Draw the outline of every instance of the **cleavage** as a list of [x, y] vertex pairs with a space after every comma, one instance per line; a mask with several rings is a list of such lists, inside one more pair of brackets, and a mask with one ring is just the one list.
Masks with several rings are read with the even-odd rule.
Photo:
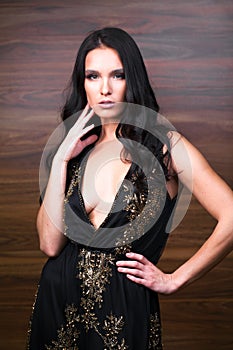
[[118, 140], [104, 142], [95, 146], [87, 156], [81, 183], [81, 192], [86, 213], [95, 227], [99, 227], [102, 222], [103, 222], [110, 212], [122, 183], [124, 181], [125, 177], [129, 170], [131, 163], [122, 161], [121, 157], [122, 145]]

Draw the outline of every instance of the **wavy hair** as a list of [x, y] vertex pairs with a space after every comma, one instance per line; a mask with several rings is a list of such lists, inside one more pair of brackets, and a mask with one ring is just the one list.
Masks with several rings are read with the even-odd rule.
[[[157, 102], [152, 88], [150, 84], [146, 68], [140, 51], [137, 45], [131, 36], [121, 28], [107, 27], [102, 29], [91, 32], [82, 43], [79, 49], [70, 81], [67, 90], [66, 101], [62, 110], [61, 115], [63, 122], [72, 115], [83, 109], [87, 103], [86, 93], [84, 88], [85, 74], [85, 60], [87, 55], [90, 51], [103, 46], [111, 48], [117, 51], [122, 62], [126, 81], [126, 92], [125, 101], [131, 104], [135, 104], [146, 107], [154, 111], [155, 119], [160, 107]], [[168, 163], [169, 153], [163, 154], [162, 150], [165, 143], [169, 147], [168, 139], [165, 137], [163, 141], [146, 131], [142, 126], [138, 127], [130, 124], [130, 120], [124, 118], [118, 125], [116, 132], [116, 137], [124, 144], [124, 159], [127, 159], [128, 154], [132, 155], [133, 151], [136, 158], [140, 157], [134, 150], [134, 146], [131, 141], [135, 141], [147, 147], [156, 157], [163, 169], [165, 175], [168, 179]], [[99, 134], [101, 130], [101, 126], [91, 131], [88, 135], [93, 132]]]

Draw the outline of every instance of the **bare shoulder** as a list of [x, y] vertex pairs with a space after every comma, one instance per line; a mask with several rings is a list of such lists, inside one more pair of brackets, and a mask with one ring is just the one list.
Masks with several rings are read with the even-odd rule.
[[207, 160], [197, 148], [186, 138], [182, 135], [176, 131], [171, 131], [173, 132], [169, 132], [168, 136], [170, 140], [171, 152], [172, 159], [174, 168], [178, 174], [179, 173], [185, 170], [190, 166], [194, 169], [193, 167], [203, 170], [205, 168], [211, 168]]

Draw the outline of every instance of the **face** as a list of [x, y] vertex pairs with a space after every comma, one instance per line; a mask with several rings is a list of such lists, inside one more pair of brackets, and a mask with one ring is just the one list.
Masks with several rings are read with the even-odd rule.
[[84, 87], [86, 92], [87, 100], [91, 108], [93, 108], [96, 114], [103, 118], [113, 118], [119, 115], [119, 102], [125, 102], [126, 84], [123, 65], [116, 50], [106, 47], [100, 47], [102, 48], [97, 48], [89, 52], [86, 57], [85, 66], [85, 80]]

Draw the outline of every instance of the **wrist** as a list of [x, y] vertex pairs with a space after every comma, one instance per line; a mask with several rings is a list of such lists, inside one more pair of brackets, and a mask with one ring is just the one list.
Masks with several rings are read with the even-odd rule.
[[176, 292], [177, 291], [186, 285], [186, 281], [184, 277], [185, 276], [181, 274], [179, 270], [179, 269], [175, 271], [171, 274], [172, 284], [172, 288], [173, 292]]

